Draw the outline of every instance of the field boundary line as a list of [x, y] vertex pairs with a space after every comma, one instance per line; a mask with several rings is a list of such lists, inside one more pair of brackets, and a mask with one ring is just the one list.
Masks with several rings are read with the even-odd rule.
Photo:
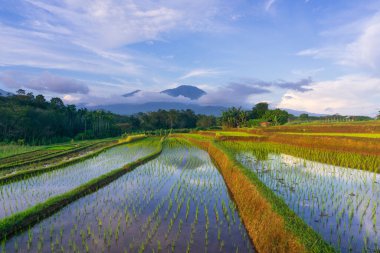
[[37, 162], [41, 162], [54, 158], [56, 158], [80, 151], [85, 149], [96, 145], [100, 143], [111, 142], [113, 141], [99, 141], [101, 142], [93, 143], [79, 147], [67, 150], [63, 150], [61, 153], [60, 151], [50, 154], [42, 155], [34, 159], [31, 159], [24, 162], [13, 162], [0, 166], [0, 170], [5, 170], [14, 168], [25, 165], [32, 164]]
[[204, 141], [180, 135], [174, 137], [180, 137], [189, 141], [199, 147], [207, 151], [221, 173], [228, 188], [232, 194], [243, 222], [258, 252], [335, 252], [335, 249], [330, 245], [287, 206], [285, 202], [272, 191], [263, 183], [259, 179], [253, 172], [247, 169], [237, 161], [231, 153], [214, 141]]
[[129, 143], [140, 140], [145, 138], [145, 136], [137, 136], [139, 137], [134, 137], [122, 142], [118, 142], [102, 148], [96, 151], [83, 156], [78, 157], [73, 159], [50, 166], [42, 168], [25, 170], [18, 171], [12, 174], [0, 177], [0, 185], [2, 185], [14, 182], [42, 174], [51, 171], [63, 168], [67, 166], [75, 164], [97, 156], [102, 153], [109, 149], [113, 148], [117, 146]]
[[69, 204], [82, 197], [94, 192], [107, 185], [126, 173], [131, 171], [141, 165], [156, 158], [161, 154], [163, 145], [163, 137], [159, 142], [159, 143], [156, 151], [133, 162], [127, 164], [122, 167], [107, 173], [97, 178], [93, 179], [82, 185], [61, 195], [55, 196], [45, 201], [23, 211], [19, 212], [0, 220], [0, 240], [8, 239], [19, 232], [37, 223], [43, 219], [53, 214]]

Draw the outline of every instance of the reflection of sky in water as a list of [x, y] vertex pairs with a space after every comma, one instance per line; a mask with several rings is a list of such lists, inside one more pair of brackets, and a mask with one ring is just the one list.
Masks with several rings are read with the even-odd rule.
[[[195, 148], [180, 145], [175, 148], [171, 147], [165, 148], [159, 157], [129, 172], [103, 188], [72, 203], [52, 216], [45, 219], [31, 228], [30, 232], [34, 238], [29, 250], [27, 250], [28, 230], [6, 242], [5, 248], [6, 252], [14, 252], [15, 245], [19, 245], [19, 252], [37, 252], [42, 239], [41, 252], [51, 252], [51, 244], [54, 243], [55, 252], [61, 252], [61, 246], [67, 252], [73, 252], [74, 243], [78, 252], [86, 252], [86, 245], [89, 252], [139, 252], [141, 245], [146, 241], [145, 252], [172, 252], [172, 242], [175, 241], [175, 252], [187, 252], [188, 243], [191, 247], [190, 252], [254, 252], [249, 238], [232, 203], [222, 177], [214, 166], [207, 153]], [[158, 251], [157, 240], [163, 247]], [[215, 209], [219, 214], [219, 223], [216, 218]], [[92, 232], [89, 237], [87, 232], [88, 226]], [[225, 209], [228, 214], [229, 220], [225, 217]], [[227, 209], [221, 208], [224, 202]], [[198, 206], [198, 219], [195, 218]], [[176, 157], [182, 157], [180, 163]], [[172, 229], [168, 228], [173, 221]], [[99, 227], [99, 219], [103, 223]], [[209, 227], [206, 233], [206, 223]], [[189, 209], [187, 218], [187, 204]], [[148, 235], [152, 238], [147, 241]], [[63, 234], [59, 235], [62, 228]], [[117, 240], [116, 232], [119, 231]], [[208, 223], [206, 217], [207, 211]]]
[[237, 159], [247, 167], [253, 169], [262, 181], [277, 194], [283, 198], [290, 208], [294, 211], [329, 242], [344, 252], [349, 251], [350, 247], [355, 252], [361, 252], [367, 240], [367, 248], [370, 252], [380, 245], [380, 236], [376, 233], [380, 232], [380, 219], [373, 218], [380, 215], [380, 175], [375, 173], [330, 165], [306, 160], [283, 154], [279, 155], [269, 154], [268, 160], [260, 161], [252, 154], [248, 152], [243, 152], [237, 155]]
[[44, 201], [53, 196], [64, 193], [81, 185], [101, 175], [123, 166], [128, 163], [144, 156], [154, 151], [154, 146], [150, 145], [143, 146], [138, 143], [133, 143], [111, 148], [94, 157], [85, 160], [62, 168], [23, 180], [0, 186], [0, 219], [13, 213], [18, 212]]

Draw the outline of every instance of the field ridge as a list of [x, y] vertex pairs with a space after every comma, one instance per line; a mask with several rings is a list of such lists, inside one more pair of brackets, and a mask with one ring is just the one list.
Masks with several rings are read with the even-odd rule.
[[155, 158], [161, 154], [162, 150], [162, 145], [163, 139], [161, 139], [157, 148], [157, 150], [152, 153], [133, 162], [127, 164], [120, 168], [114, 170], [97, 178], [93, 179], [82, 185], [61, 195], [55, 196], [26, 210], [22, 211], [0, 220], [0, 240], [9, 239], [9, 237], [17, 233], [21, 230], [25, 229], [56, 212], [74, 201], [99, 189], [100, 188], [105, 186], [126, 173], [147, 162]]
[[1, 177], [0, 178], [0, 185], [2, 185], [35, 176], [46, 172], [51, 171], [58, 169], [86, 160], [90, 158], [95, 157], [107, 150], [115, 147], [121, 145], [134, 142], [145, 138], [145, 136], [131, 136], [131, 138], [127, 140], [115, 143], [83, 156], [78, 157], [67, 161], [56, 164], [51, 166], [35, 169], [23, 170]]
[[[215, 142], [199, 140], [187, 137], [179, 136], [185, 139], [207, 151], [220, 170], [222, 175], [236, 202], [239, 212], [251, 238], [258, 252], [335, 252], [334, 248], [324, 241], [322, 237], [318, 234], [310, 227], [289, 208], [283, 200], [278, 197], [267, 187], [260, 181], [254, 173], [246, 169], [226, 150]], [[256, 216], [256, 220], [251, 218]]]

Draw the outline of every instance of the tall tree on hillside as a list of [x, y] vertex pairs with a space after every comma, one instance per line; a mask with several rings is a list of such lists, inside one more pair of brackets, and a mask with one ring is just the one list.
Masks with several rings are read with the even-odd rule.
[[264, 114], [269, 110], [269, 104], [265, 102], [260, 102], [255, 105], [252, 110], [252, 115], [254, 119], [258, 119], [263, 118]]
[[54, 98], [51, 98], [50, 102], [51, 106], [55, 109], [62, 109], [64, 108], [64, 104], [62, 100], [61, 99], [57, 97], [52, 97]]

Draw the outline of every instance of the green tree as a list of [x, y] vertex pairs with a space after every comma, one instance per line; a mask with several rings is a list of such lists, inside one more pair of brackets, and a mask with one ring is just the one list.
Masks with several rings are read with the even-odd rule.
[[214, 116], [203, 115], [199, 115], [197, 119], [197, 121], [196, 126], [202, 128], [207, 128], [211, 127], [216, 126], [216, 117]]
[[264, 114], [269, 110], [269, 104], [265, 102], [260, 102], [255, 105], [252, 110], [252, 116], [254, 119], [258, 119], [263, 118]]
[[26, 95], [26, 91], [22, 89], [18, 89], [16, 92], [17, 95], [21, 96], [25, 96]]
[[245, 126], [246, 122], [248, 117], [247, 112], [243, 111], [241, 107], [237, 108], [236, 107], [233, 107], [229, 108], [225, 111], [222, 112], [221, 121], [222, 125], [228, 127], [234, 128], [238, 127], [242, 127]]
[[305, 113], [301, 114], [300, 114], [299, 118], [302, 120], [308, 120], [309, 119], [309, 115]]
[[52, 99], [51, 97], [50, 103], [52, 107], [56, 109], [60, 109], [64, 108], [64, 104], [62, 100], [61, 99], [57, 97], [53, 97]]
[[35, 97], [35, 101], [36, 103], [41, 105], [46, 103], [46, 100], [44, 96], [40, 94]]
[[287, 123], [290, 116], [290, 115], [287, 111], [279, 109], [274, 109], [276, 110], [268, 110], [263, 116], [264, 119], [268, 121], [274, 123], [272, 124], [278, 125]]

